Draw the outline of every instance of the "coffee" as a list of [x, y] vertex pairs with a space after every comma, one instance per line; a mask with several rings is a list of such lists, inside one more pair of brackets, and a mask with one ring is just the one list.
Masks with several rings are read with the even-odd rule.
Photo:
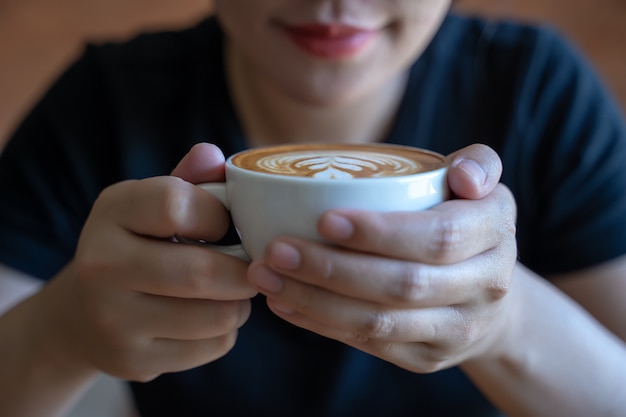
[[371, 144], [365, 145], [345, 145], [335, 144], [331, 145], [312, 144], [308, 145], [289, 145], [255, 149], [235, 155], [232, 159], [233, 165], [247, 170], [269, 174], [322, 179], [342, 179], [375, 178], [411, 175], [441, 168], [446, 165], [445, 157], [438, 154], [409, 147]]

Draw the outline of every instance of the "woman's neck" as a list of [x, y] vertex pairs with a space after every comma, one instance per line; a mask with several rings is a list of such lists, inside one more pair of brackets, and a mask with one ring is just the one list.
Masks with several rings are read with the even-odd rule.
[[261, 75], [250, 70], [244, 58], [229, 50], [227, 57], [227, 72], [235, 106], [250, 146], [303, 142], [331, 142], [356, 143], [379, 142], [384, 140], [390, 129], [405, 89], [407, 78], [405, 74], [390, 81], [356, 100], [334, 105], [319, 105], [307, 103], [282, 93]]

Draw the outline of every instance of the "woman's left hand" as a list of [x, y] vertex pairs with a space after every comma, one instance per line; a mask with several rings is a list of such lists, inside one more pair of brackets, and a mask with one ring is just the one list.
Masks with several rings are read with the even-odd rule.
[[516, 259], [515, 223], [516, 211], [514, 199], [506, 187], [498, 183], [501, 172], [500, 160], [492, 150], [482, 145], [473, 145], [451, 155], [452, 162], [447, 181], [456, 198], [425, 211], [385, 213], [337, 210], [326, 213], [319, 221], [319, 232], [334, 245], [326, 245], [289, 237], [277, 239], [268, 245], [265, 258], [251, 263], [247, 277], [267, 299], [268, 305], [273, 312], [290, 323], [347, 344], [414, 372], [432, 372], [455, 365], [484, 353], [499, 336], [499, 332], [506, 327], [507, 296]]

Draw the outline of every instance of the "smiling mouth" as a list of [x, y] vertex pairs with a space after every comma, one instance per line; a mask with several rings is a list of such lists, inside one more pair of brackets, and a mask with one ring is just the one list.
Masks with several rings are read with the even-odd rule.
[[319, 58], [333, 60], [346, 59], [356, 55], [372, 42], [379, 32], [378, 30], [374, 30], [340, 24], [306, 24], [304, 25], [282, 26], [289, 37], [299, 48], [308, 53]]

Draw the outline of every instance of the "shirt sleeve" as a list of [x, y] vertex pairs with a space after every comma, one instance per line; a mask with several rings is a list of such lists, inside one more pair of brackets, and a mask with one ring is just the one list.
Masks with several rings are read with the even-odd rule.
[[626, 252], [626, 127], [621, 109], [590, 65], [575, 48], [555, 32], [543, 28], [537, 37], [535, 51], [529, 60], [525, 75], [521, 78], [509, 140], [516, 145], [508, 149], [507, 159], [514, 172], [507, 172], [506, 176], [515, 184], [520, 215], [518, 228], [520, 261], [536, 271], [545, 274], [561, 273], [590, 267], [622, 255]]
[[105, 149], [98, 138], [103, 136], [111, 124], [105, 120], [103, 87], [94, 74], [88, 56], [71, 67], [50, 90], [19, 126], [0, 158], [0, 262], [40, 279], [48, 279], [58, 272], [73, 256], [80, 232], [89, 212], [91, 206], [105, 182], [103, 175], [95, 173], [105, 164], [115, 164], [110, 152]]

